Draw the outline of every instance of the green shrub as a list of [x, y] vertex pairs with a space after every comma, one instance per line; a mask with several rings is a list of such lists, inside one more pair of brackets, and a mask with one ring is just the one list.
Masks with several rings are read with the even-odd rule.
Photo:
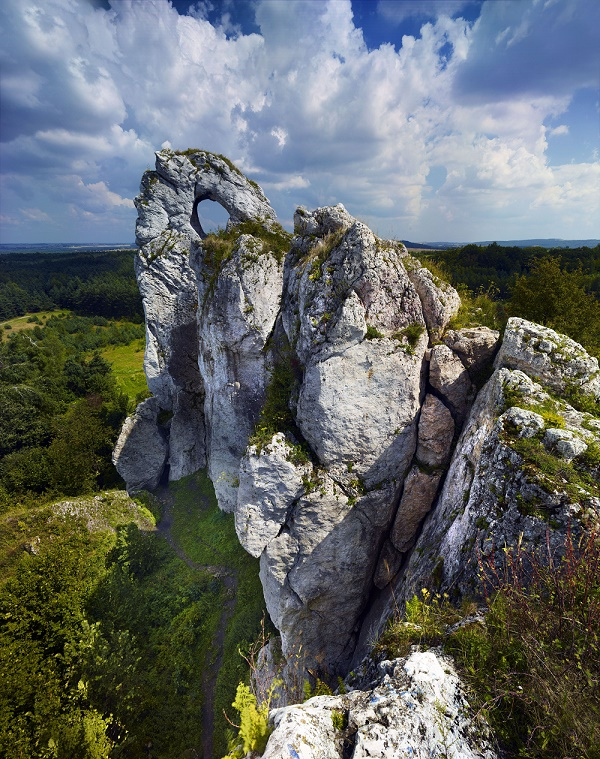
[[490, 285], [486, 290], [481, 289], [474, 293], [464, 286], [457, 286], [461, 300], [461, 306], [457, 314], [451, 320], [448, 325], [449, 329], [458, 329], [479, 326], [484, 326], [498, 330], [505, 326], [507, 319], [503, 303], [497, 299], [498, 294], [496, 289]]
[[454, 656], [475, 697], [475, 706], [483, 709], [507, 756], [546, 759], [576, 756], [585, 759], [597, 759], [600, 753], [600, 542], [598, 531], [587, 534], [577, 546], [567, 535], [562, 559], [553, 556], [547, 548], [526, 551], [520, 547], [506, 551], [503, 571], [496, 570], [492, 559], [480, 562], [489, 605], [485, 626], [466, 625], [449, 637], [446, 647]]
[[561, 268], [560, 262], [555, 258], [548, 256], [536, 260], [532, 263], [530, 273], [517, 278], [509, 305], [510, 313], [547, 326], [576, 340], [593, 355], [600, 356], [600, 304], [594, 296], [587, 293], [581, 284], [582, 278], [581, 268], [571, 272]]
[[386, 336], [379, 330], [371, 325], [367, 325], [366, 333], [365, 337], [369, 340], [378, 339], [384, 338]]
[[251, 692], [249, 687], [243, 683], [239, 683], [235, 699], [232, 705], [239, 713], [240, 721], [238, 736], [230, 747], [230, 751], [224, 759], [241, 759], [249, 752], [263, 753], [271, 731], [268, 722], [269, 700], [258, 706], [256, 697]]

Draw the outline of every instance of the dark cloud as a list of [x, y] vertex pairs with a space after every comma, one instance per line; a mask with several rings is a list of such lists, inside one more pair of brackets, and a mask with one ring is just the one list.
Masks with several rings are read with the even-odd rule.
[[520, 96], [554, 96], [571, 95], [577, 88], [588, 87], [600, 88], [600, 3], [595, 0], [548, 0], [536, 2], [519, 2], [508, 0], [503, 2], [488, 2], [484, 4], [480, 17], [475, 26], [467, 60], [460, 68], [454, 81], [454, 92], [464, 102], [485, 102], [510, 99]]

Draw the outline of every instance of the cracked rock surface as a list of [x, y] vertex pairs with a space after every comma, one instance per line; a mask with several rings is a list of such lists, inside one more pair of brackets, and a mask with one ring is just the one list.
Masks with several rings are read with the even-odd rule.
[[451, 661], [435, 648], [425, 652], [417, 651], [404, 658], [380, 662], [374, 677], [356, 677], [345, 695], [314, 697], [302, 704], [271, 710], [269, 719], [274, 727], [262, 759], [397, 759], [401, 756], [419, 759], [442, 756], [452, 759], [496, 759], [497, 755], [486, 724], [472, 713], [462, 684]]

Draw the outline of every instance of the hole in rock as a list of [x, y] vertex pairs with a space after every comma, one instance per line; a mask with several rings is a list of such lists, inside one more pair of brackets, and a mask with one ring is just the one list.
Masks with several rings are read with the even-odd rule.
[[229, 219], [229, 214], [223, 206], [217, 202], [207, 199], [197, 199], [192, 213], [191, 224], [194, 229], [203, 237], [209, 234], [225, 228]]

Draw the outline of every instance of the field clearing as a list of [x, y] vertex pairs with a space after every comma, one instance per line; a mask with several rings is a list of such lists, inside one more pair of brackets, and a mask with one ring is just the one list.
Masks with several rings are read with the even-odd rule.
[[14, 333], [29, 329], [33, 329], [36, 326], [44, 326], [45, 322], [52, 316], [58, 317], [70, 314], [70, 311], [64, 309], [60, 310], [41, 311], [33, 314], [28, 314], [11, 319], [0, 323], [0, 328], [9, 333]]
[[143, 369], [143, 364], [145, 340], [140, 338], [127, 345], [121, 346], [110, 346], [100, 351], [101, 355], [111, 364], [115, 378], [120, 388], [134, 401], [138, 394], [148, 391], [146, 379]]

